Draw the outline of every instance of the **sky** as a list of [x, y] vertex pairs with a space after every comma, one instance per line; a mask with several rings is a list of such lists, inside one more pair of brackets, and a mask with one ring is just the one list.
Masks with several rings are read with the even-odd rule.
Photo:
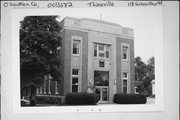
[[134, 51], [135, 55], [133, 56], [137, 57], [137, 56], [141, 57], [143, 62], [147, 63], [148, 59], [149, 59], [154, 56], [156, 57], [155, 54], [155, 50], [156, 52], [158, 48], [155, 49], [155, 44], [156, 44], [158, 40], [163, 39], [163, 34], [162, 29], [163, 31], [162, 24], [162, 17], [162, 6], [158, 6], [154, 7], [107, 7], [100, 8], [102, 7], [89, 8], [91, 7], [77, 8], [71, 8], [51, 9], [43, 9], [37, 13], [37, 11], [33, 10], [31, 10], [31, 12], [27, 10], [20, 13], [24, 16], [21, 16], [20, 20], [23, 20], [23, 17], [27, 16], [27, 14], [33, 15], [36, 14], [41, 15], [39, 14], [46, 15], [56, 15], [60, 16], [59, 22], [60, 21], [66, 17], [66, 16], [80, 18], [84, 18], [99, 19], [100, 21], [100, 16], [103, 21], [106, 21], [118, 24], [124, 27], [132, 28], [134, 31]]
[[153, 56], [155, 56], [155, 51], [154, 47], [155, 41], [162, 38], [162, 8], [157, 6], [158, 7], [129, 7], [99, 8], [83, 8], [59, 9], [58, 12], [61, 21], [66, 16], [81, 18], [86, 18], [99, 19], [100, 21], [100, 14], [102, 20], [115, 23], [120, 25], [124, 27], [128, 27], [134, 29], [134, 45], [135, 57], [140, 56], [144, 62], [148, 62], [146, 61]]

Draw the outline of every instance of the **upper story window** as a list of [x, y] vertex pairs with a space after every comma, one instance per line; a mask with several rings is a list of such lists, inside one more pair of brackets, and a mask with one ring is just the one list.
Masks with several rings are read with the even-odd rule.
[[107, 58], [109, 58], [110, 46], [109, 45], [101, 44], [96, 44], [95, 42], [94, 47], [94, 57]]
[[80, 55], [80, 41], [76, 40], [73, 40], [73, 55]]
[[127, 60], [128, 58], [128, 47], [127, 46], [123, 46], [122, 49], [122, 59]]

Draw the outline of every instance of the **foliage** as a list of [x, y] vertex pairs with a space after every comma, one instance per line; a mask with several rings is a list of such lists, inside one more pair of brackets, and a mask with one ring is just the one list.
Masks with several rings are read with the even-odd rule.
[[29, 87], [31, 91], [30, 100], [31, 107], [32, 106], [36, 105], [36, 87], [41, 86], [43, 82], [45, 75], [49, 75], [50, 74], [52, 76], [53, 80], [60, 80], [60, 62], [59, 55], [61, 42], [61, 38], [59, 34], [59, 33], [61, 29], [57, 20], [56, 21], [57, 16], [26, 16], [20, 23], [20, 72], [21, 90], [21, 94], [22, 92], [24, 87]]
[[113, 101], [114, 103], [123, 104], [144, 104], [148, 101], [147, 100], [145, 95], [137, 94], [115, 94], [114, 97]]
[[55, 80], [59, 80], [60, 72], [59, 68], [60, 64], [60, 62], [58, 56], [60, 48], [61, 42], [61, 38], [59, 35], [59, 33], [61, 29], [58, 23], [58, 21], [56, 21], [57, 16], [27, 16], [19, 23], [21, 24], [20, 29], [20, 61], [21, 83], [21, 87], [28, 86], [40, 86], [43, 81], [44, 77], [44, 75], [50, 74], [53, 78]]
[[78, 92], [80, 93], [70, 93], [66, 94], [65, 101], [66, 104], [71, 105], [93, 105], [97, 104], [98, 100], [98, 96], [94, 93]]
[[40, 104], [62, 104], [63, 100], [64, 99], [60, 96], [37, 96], [37, 103]]
[[152, 94], [152, 90], [151, 81], [155, 79], [155, 75], [154, 71], [155, 65], [154, 66], [155, 60], [154, 62], [154, 57], [152, 57], [148, 60], [147, 64], [144, 63], [140, 57], [136, 57], [135, 60], [135, 80], [137, 84], [136, 85], [138, 88], [138, 90], [140, 94], [144, 94], [148, 96]]

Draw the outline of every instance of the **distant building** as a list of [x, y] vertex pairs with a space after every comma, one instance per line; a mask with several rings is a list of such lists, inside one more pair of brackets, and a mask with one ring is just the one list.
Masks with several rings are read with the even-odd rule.
[[67, 93], [72, 92], [96, 92], [99, 96], [100, 102], [105, 103], [113, 101], [113, 97], [115, 93], [134, 93], [134, 42], [133, 29], [123, 27], [117, 24], [100, 20], [88, 19], [87, 18], [79, 19], [70, 17], [66, 17], [59, 23], [62, 28], [60, 33], [62, 38], [61, 56], [62, 66], [62, 80], [59, 82], [55, 82], [51, 80], [51, 76], [45, 76], [45, 81], [43, 86], [37, 89], [37, 94], [59, 95], [63, 96]]

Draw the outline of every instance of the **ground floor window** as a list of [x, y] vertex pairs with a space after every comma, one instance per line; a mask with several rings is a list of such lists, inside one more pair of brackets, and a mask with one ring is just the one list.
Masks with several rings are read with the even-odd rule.
[[127, 72], [123, 72], [123, 79], [122, 80], [123, 84], [122, 88], [123, 86], [123, 93], [126, 94], [127, 94], [127, 86], [128, 74]]
[[77, 69], [73, 68], [72, 71], [72, 85], [71, 83], [72, 87], [72, 90], [70, 91], [74, 92], [78, 92], [79, 86], [79, 69]]
[[58, 89], [59, 86], [57, 81], [55, 81], [55, 94], [59, 94]]

